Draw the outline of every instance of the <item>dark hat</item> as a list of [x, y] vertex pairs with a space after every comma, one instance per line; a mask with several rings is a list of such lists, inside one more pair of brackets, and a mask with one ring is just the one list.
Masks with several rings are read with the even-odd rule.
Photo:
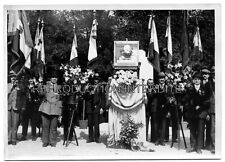
[[49, 78], [58, 78], [59, 74], [58, 76], [58, 71], [56, 70], [52, 70], [49, 75]]
[[202, 79], [202, 77], [201, 73], [197, 72], [194, 72], [194, 74], [192, 76], [193, 79], [196, 78]]
[[164, 78], [165, 76], [166, 75], [162, 72], [161, 71], [158, 75], [159, 80], [160, 78]]
[[207, 68], [203, 68], [205, 69], [202, 69], [202, 73], [205, 74], [210, 74], [210, 72]]

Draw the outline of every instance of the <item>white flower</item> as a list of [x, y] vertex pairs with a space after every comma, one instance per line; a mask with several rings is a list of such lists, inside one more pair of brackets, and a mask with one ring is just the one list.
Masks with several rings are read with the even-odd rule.
[[70, 78], [66, 76], [65, 79], [66, 83]]
[[177, 65], [178, 67], [182, 67], [182, 63], [178, 63]]

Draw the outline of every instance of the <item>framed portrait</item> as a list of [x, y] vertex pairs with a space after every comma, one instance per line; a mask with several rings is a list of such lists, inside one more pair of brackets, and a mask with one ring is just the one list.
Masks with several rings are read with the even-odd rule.
[[139, 41], [114, 41], [114, 67], [119, 66], [124, 66], [128, 67], [130, 66], [135, 67], [133, 66], [138, 66], [138, 55], [139, 45]]

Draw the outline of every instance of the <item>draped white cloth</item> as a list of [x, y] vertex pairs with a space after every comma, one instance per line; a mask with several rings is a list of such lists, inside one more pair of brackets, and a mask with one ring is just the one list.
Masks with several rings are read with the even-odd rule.
[[111, 103], [110, 105], [111, 105], [109, 109], [109, 131], [108, 146], [110, 146], [115, 145], [118, 140], [120, 139], [120, 135], [121, 125], [120, 121], [125, 119], [126, 118], [128, 113], [136, 123], [142, 123], [143, 127], [139, 128], [139, 133], [137, 141], [144, 142], [146, 141], [146, 127], [145, 106], [144, 101], [146, 98], [146, 94], [142, 93], [142, 89], [141, 87], [137, 87], [134, 92], [135, 93], [128, 93], [124, 94], [117, 92], [113, 87], [115, 82], [116, 81], [112, 80], [111, 85], [111, 89], [109, 92], [109, 99]]

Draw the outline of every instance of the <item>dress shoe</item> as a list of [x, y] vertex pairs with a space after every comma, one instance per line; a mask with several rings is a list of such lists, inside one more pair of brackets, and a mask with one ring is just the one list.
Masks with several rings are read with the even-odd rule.
[[12, 144], [12, 141], [8, 141], [8, 145]]
[[32, 141], [36, 141], [38, 139], [36, 137], [32, 137]]
[[174, 143], [177, 143], [178, 141], [179, 140], [175, 139], [171, 141]]
[[51, 147], [56, 147], [56, 144], [50, 144]]
[[12, 141], [12, 145], [16, 145], [16, 141]]
[[95, 140], [96, 143], [100, 143], [100, 140], [98, 139]]
[[190, 148], [185, 151], [188, 153], [195, 152], [197, 150], [193, 148]]
[[202, 154], [202, 153], [201, 149], [197, 149], [196, 151], [198, 154]]
[[48, 145], [48, 143], [44, 143], [43, 142], [42, 147], [47, 147]]
[[160, 143], [161, 146], [165, 146], [165, 143], [163, 142]]
[[95, 141], [93, 140], [87, 140], [86, 144], [87, 143], [90, 143]]
[[156, 146], [160, 145], [160, 143], [161, 142], [157, 141], [155, 143]]
[[26, 136], [22, 136], [20, 140], [21, 141], [25, 141], [26, 140]]
[[215, 149], [212, 149], [210, 152], [213, 154], [215, 154]]

